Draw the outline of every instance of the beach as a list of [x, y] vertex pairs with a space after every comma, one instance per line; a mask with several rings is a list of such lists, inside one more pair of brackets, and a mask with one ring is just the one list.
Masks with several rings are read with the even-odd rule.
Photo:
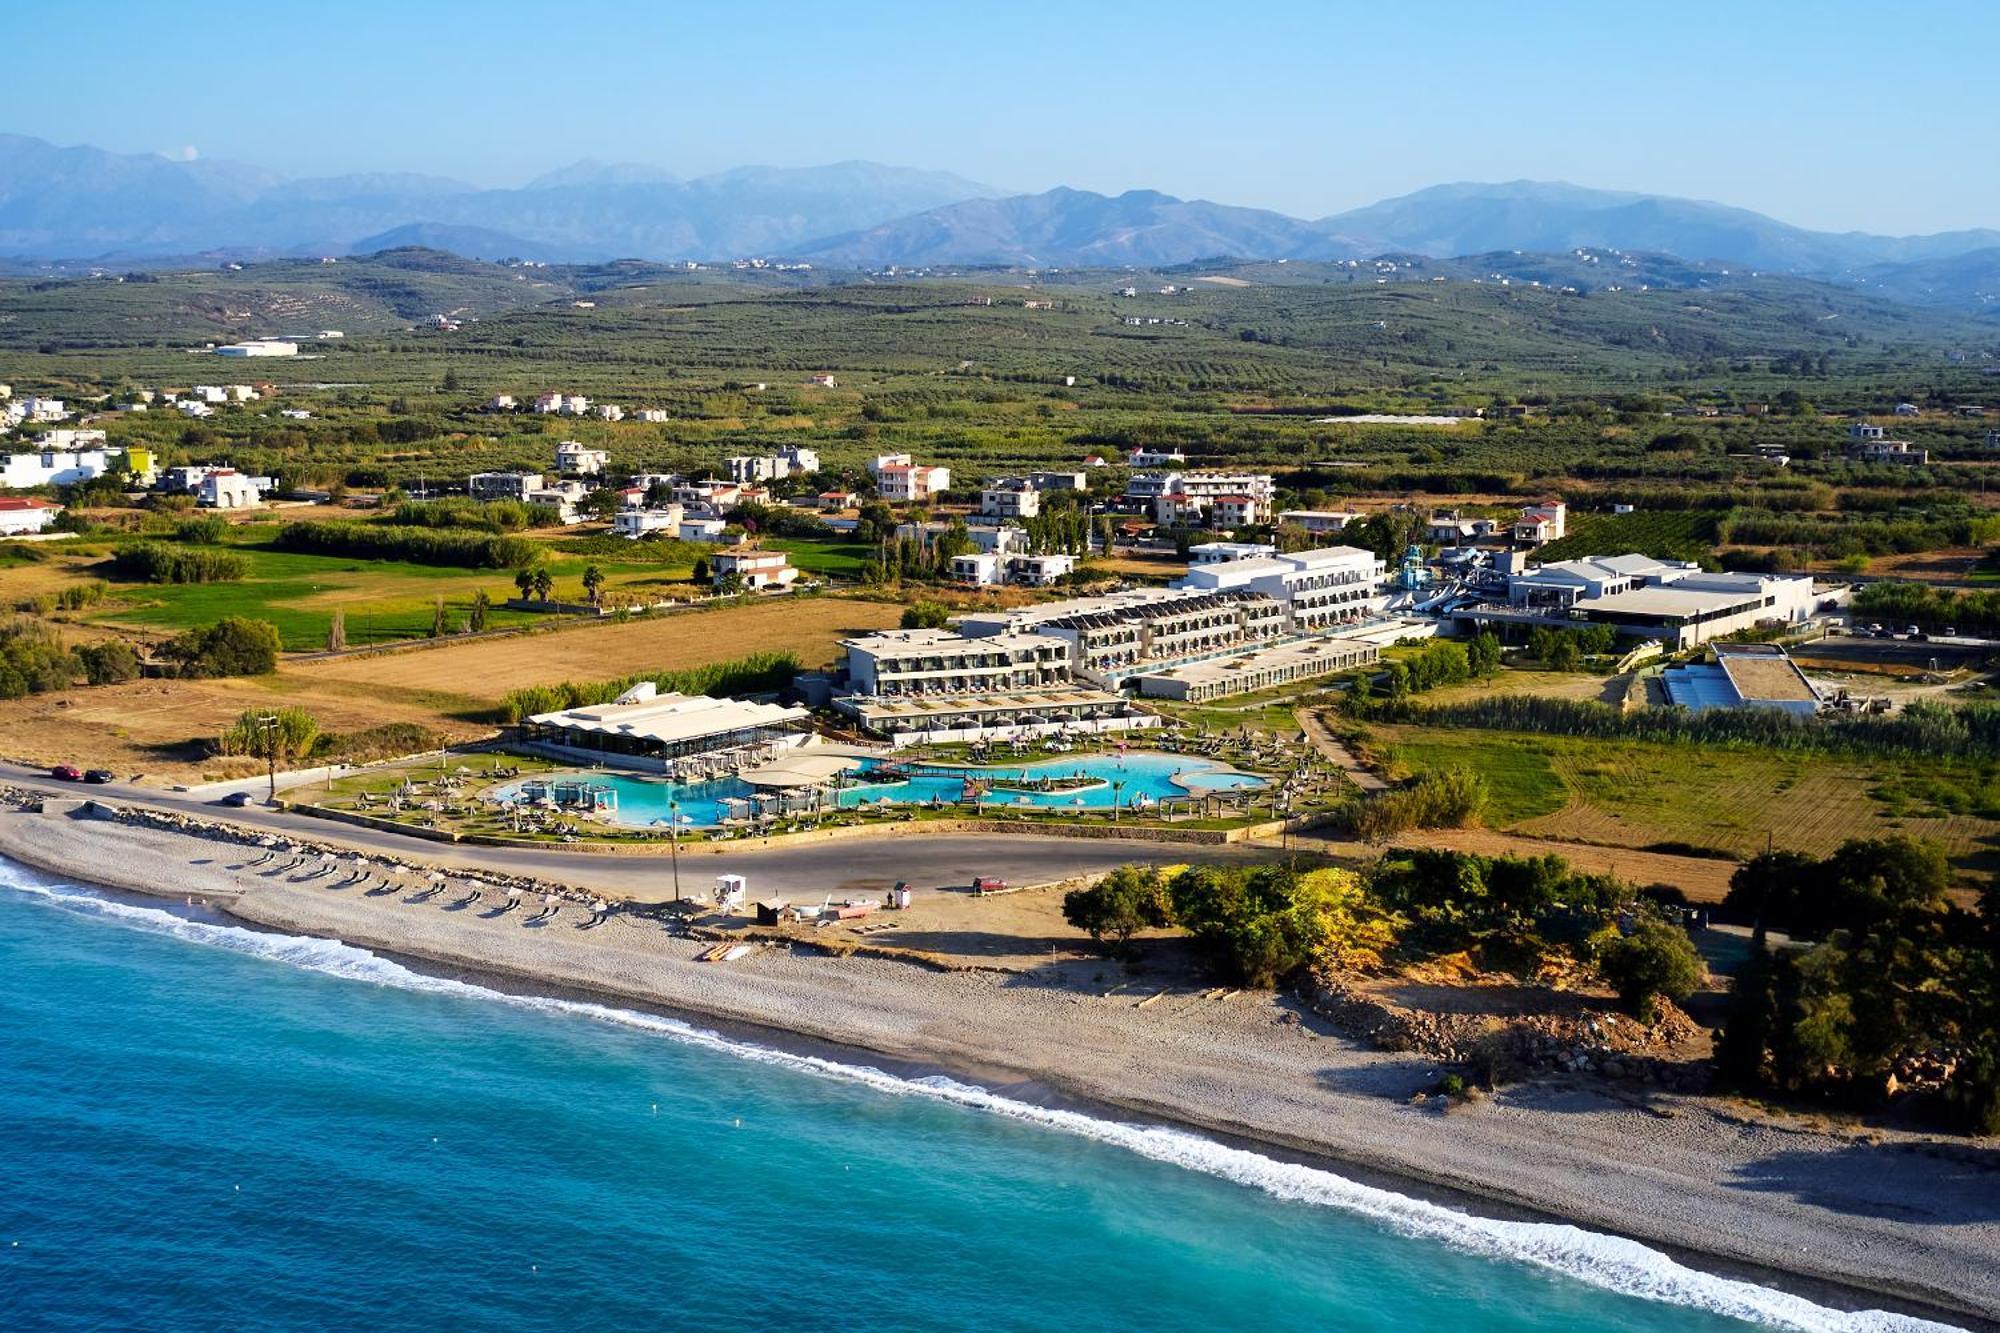
[[538, 922], [539, 900], [501, 915], [496, 890], [472, 905], [455, 882], [420, 902], [413, 891], [371, 894], [358, 872], [301, 879], [318, 861], [293, 866], [251, 844], [110, 819], [24, 812], [0, 809], [0, 855], [89, 884], [205, 902], [240, 920], [276, 931], [333, 938], [447, 971], [462, 971], [826, 1043], [913, 1068], [936, 1069], [1027, 1100], [1072, 1101], [1426, 1184], [1689, 1253], [1906, 1301], [1974, 1324], [2000, 1306], [2000, 1153], [1972, 1142], [1737, 1113], [1727, 1103], [1563, 1079], [1523, 1084], [1447, 1114], [1413, 1099], [1439, 1072], [1423, 1059], [1365, 1049], [1283, 996], [1119, 990], [1110, 964], [1102, 984], [1069, 968], [1053, 975], [939, 968], [774, 945], [722, 965], [694, 961], [704, 943], [668, 934], [654, 921], [619, 914], [586, 930], [587, 909], [574, 901]]

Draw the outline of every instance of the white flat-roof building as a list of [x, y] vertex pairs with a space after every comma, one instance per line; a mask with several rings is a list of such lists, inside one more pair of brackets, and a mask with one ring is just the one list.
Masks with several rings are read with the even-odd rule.
[[675, 538], [684, 519], [683, 510], [677, 504], [655, 509], [639, 508], [624, 508], [612, 520], [612, 529], [615, 534], [634, 540], [656, 533]]
[[298, 352], [298, 343], [291, 341], [272, 339], [255, 339], [217, 347], [215, 355], [229, 357], [281, 357], [296, 356]]
[[927, 500], [951, 487], [951, 474], [947, 467], [906, 463], [884, 465], [874, 472], [881, 499], [893, 503], [914, 503]]
[[1293, 630], [1310, 633], [1379, 618], [1386, 602], [1382, 586], [1386, 570], [1385, 563], [1371, 551], [1349, 546], [1334, 546], [1297, 552], [1192, 566], [1177, 586], [1214, 592], [1239, 591], [1259, 593], [1284, 605]]
[[835, 707], [898, 746], [928, 740], [972, 740], [987, 736], [1047, 734], [1075, 728], [1097, 731], [1121, 731], [1156, 726], [1161, 719], [1130, 704], [1121, 694], [1073, 683], [1068, 646], [1059, 639], [1036, 633], [1000, 633], [972, 639], [940, 628], [881, 632], [844, 641], [845, 668], [851, 692], [835, 700]]
[[1278, 512], [1277, 521], [1280, 526], [1296, 526], [1313, 536], [1333, 535], [1342, 532], [1350, 522], [1358, 520], [1364, 516], [1358, 511], [1290, 510]]
[[951, 564], [951, 576], [954, 582], [968, 586], [991, 586], [1001, 583], [1004, 578], [1004, 558], [996, 553], [974, 552], [953, 557]]
[[1235, 560], [1249, 559], [1274, 556], [1278, 549], [1272, 544], [1222, 541], [1211, 541], [1192, 545], [1189, 549], [1189, 561], [1195, 565], [1212, 564]]
[[617, 756], [613, 761], [633, 766], [665, 768], [693, 757], [712, 759], [734, 752], [750, 762], [763, 755], [802, 744], [809, 735], [809, 713], [804, 708], [679, 693], [660, 693], [646, 681], [613, 702], [531, 716], [520, 726], [524, 741], [595, 756]]
[[[66, 485], [93, 479], [110, 471], [111, 452], [102, 446], [103, 432], [69, 432], [77, 437], [95, 436], [97, 441], [78, 448], [49, 447], [40, 452], [8, 454], [0, 464], [0, 485], [9, 488], [29, 488], [48, 485]], [[51, 438], [66, 432], [50, 432]]]
[[610, 457], [609, 451], [587, 447], [579, 441], [564, 440], [558, 443], [554, 455], [555, 470], [560, 474], [583, 477], [600, 477], [607, 471]]
[[1040, 495], [1033, 485], [1022, 479], [1005, 479], [990, 484], [982, 489], [979, 512], [984, 517], [1005, 521], [1013, 521], [1036, 517], [1039, 513]]
[[261, 505], [261, 495], [255, 479], [230, 468], [218, 468], [208, 472], [200, 481], [197, 491], [198, 503], [204, 506], [221, 509], [253, 508]]
[[1509, 574], [1508, 605], [1478, 605], [1453, 613], [1462, 622], [1501, 630], [1573, 622], [1609, 624], [1622, 635], [1659, 639], [1673, 651], [1765, 624], [1799, 624], [1810, 618], [1817, 602], [1811, 577], [1748, 573], [1712, 573], [1692, 563], [1661, 561], [1635, 554], [1554, 562]]
[[472, 474], [468, 480], [468, 494], [476, 500], [511, 500], [527, 502], [531, 493], [544, 490], [546, 486], [544, 475], [537, 473], [507, 472], [485, 472]]

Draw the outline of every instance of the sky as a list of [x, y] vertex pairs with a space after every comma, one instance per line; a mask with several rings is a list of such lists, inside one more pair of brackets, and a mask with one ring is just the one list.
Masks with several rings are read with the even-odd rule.
[[113, 150], [239, 160], [295, 176], [405, 170], [506, 187], [582, 158], [650, 164], [686, 177], [749, 163], [802, 166], [856, 158], [948, 170], [1008, 190], [1145, 188], [1316, 218], [1444, 181], [1528, 178], [1719, 200], [1812, 228], [1902, 233], [2000, 225], [2000, 138], [1991, 60], [2000, 47], [2000, 5], [1988, 0], [1885, 4], [1838, 0], [1408, 3], [1393, 6], [1265, 0], [1249, 3], [828, 3], [445, 0], [244, 6], [160, 0], [23, 1], [6, 20], [13, 58], [0, 88], [0, 130]]

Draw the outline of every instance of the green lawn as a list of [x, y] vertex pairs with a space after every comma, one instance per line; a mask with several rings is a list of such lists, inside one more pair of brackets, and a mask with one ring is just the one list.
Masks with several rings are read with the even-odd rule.
[[1502, 828], [1564, 808], [1568, 794], [1550, 759], [1550, 747], [1539, 738], [1518, 737], [1497, 733], [1480, 733], [1459, 738], [1428, 734], [1419, 739], [1398, 739], [1389, 750], [1393, 760], [1414, 774], [1461, 767], [1477, 772], [1486, 780], [1489, 796], [1485, 822], [1494, 827]]
[[[487, 618], [488, 629], [539, 623], [541, 615], [504, 610], [496, 604], [516, 595], [512, 572], [283, 552], [266, 546], [230, 544], [227, 549], [249, 561], [247, 578], [237, 582], [183, 585], [114, 583], [115, 604], [92, 619], [171, 632], [210, 624], [226, 616], [248, 616], [276, 624], [287, 651], [308, 651], [324, 647], [330, 619], [337, 608], [345, 613], [347, 641], [356, 646], [425, 636], [431, 628], [435, 599], [443, 597], [452, 624], [464, 621], [476, 592], [484, 590], [496, 605]], [[640, 594], [680, 582], [656, 565], [565, 555], [545, 565], [557, 582], [556, 597], [582, 599], [582, 571], [593, 562], [607, 575], [608, 587]]]
[[788, 539], [774, 539], [763, 542], [767, 548], [787, 553], [793, 566], [809, 574], [849, 579], [858, 578], [867, 562], [876, 555], [876, 548], [870, 544], [857, 542], [835, 543]]

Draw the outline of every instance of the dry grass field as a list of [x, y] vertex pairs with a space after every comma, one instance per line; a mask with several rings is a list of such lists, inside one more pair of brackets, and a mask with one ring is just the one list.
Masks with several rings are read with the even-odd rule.
[[809, 668], [829, 663], [838, 655], [837, 641], [858, 633], [896, 626], [904, 609], [900, 603], [837, 597], [775, 599], [616, 623], [573, 625], [545, 632], [292, 665], [281, 674], [316, 689], [324, 682], [351, 682], [386, 692], [425, 692], [493, 702], [517, 687], [568, 680], [606, 680], [644, 672], [682, 669], [759, 652], [788, 650]]

